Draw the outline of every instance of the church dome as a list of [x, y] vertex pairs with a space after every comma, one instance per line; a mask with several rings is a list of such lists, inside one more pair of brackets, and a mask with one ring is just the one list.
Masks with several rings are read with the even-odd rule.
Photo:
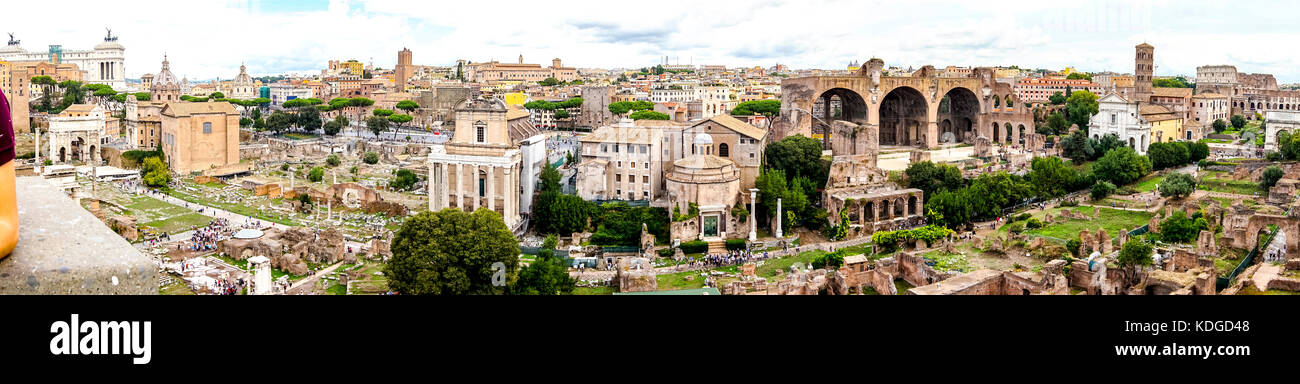
[[713, 140], [711, 136], [707, 133], [702, 132], [697, 134], [694, 138], [694, 144], [699, 145], [709, 145], [713, 144]]
[[460, 111], [493, 111], [506, 112], [508, 108], [504, 101], [494, 98], [470, 98], [465, 100], [458, 104], [455, 110]]

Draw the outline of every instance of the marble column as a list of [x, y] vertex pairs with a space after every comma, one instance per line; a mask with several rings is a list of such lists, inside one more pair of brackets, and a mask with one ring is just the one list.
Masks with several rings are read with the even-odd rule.
[[753, 188], [750, 189], [751, 195], [751, 203], [748, 223], [750, 227], [749, 241], [757, 241], [756, 230], [756, 195], [759, 189]]
[[777, 210], [775, 214], [777, 219], [776, 224], [775, 233], [775, 237], [779, 239], [783, 239], [782, 222], [782, 215], [783, 217], [782, 208], [782, 199], [778, 197], [777, 206]]
[[471, 189], [472, 190], [471, 195], [473, 198], [472, 210], [476, 212], [479, 208], [480, 204], [479, 166], [475, 164], [471, 166], [471, 181], [473, 185]]
[[295, 180], [296, 172], [291, 172], [290, 175], [290, 190], [293, 190], [295, 187]]
[[455, 195], [456, 197], [456, 201], [455, 205], [457, 209], [464, 210], [464, 192], [463, 184], [464, 164], [456, 163], [457, 168], [456, 191]]
[[487, 165], [487, 211], [497, 211], [497, 165]]
[[440, 192], [440, 197], [442, 204], [439, 208], [439, 210], [447, 208], [450, 205], [448, 200], [450, 191], [450, 183], [448, 182], [449, 174], [448, 163], [443, 163], [439, 165], [441, 170], [440, 185], [441, 183]]

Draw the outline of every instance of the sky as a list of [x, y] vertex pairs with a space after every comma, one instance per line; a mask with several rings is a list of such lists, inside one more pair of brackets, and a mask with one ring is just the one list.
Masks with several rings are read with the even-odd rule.
[[175, 74], [193, 79], [234, 78], [242, 62], [254, 76], [290, 73], [316, 74], [331, 60], [353, 59], [392, 69], [399, 49], [410, 48], [416, 65], [453, 65], [456, 60], [515, 62], [521, 53], [526, 63], [549, 65], [552, 58], [562, 58], [564, 65], [582, 68], [638, 68], [659, 64], [666, 55], [670, 64], [745, 66], [784, 64], [796, 68], [844, 69], [849, 62], [880, 58], [890, 67], [1004, 66], [1132, 73], [1134, 46], [1145, 41], [1156, 47], [1156, 76], [1193, 75], [1198, 65], [1229, 64], [1246, 73], [1273, 73], [1282, 84], [1300, 82], [1300, 28], [1296, 22], [1300, 1], [1100, 0], [1096, 1], [782, 0], [662, 0], [652, 1], [565, 0], [421, 1], [399, 0], [180, 0], [86, 1], [64, 0], [53, 17], [31, 17], [56, 12], [42, 2], [14, 1], [0, 15], [0, 32], [13, 32], [27, 50], [45, 51], [50, 44], [61, 44], [65, 50], [89, 49], [103, 40], [104, 28], [111, 28], [125, 47], [128, 78], [157, 72], [165, 53]]

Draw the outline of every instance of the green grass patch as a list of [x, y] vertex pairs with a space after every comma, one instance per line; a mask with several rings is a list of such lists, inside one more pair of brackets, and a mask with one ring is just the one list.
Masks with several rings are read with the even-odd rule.
[[[1077, 239], [1080, 232], [1087, 231], [1095, 231], [1099, 228], [1104, 228], [1107, 232], [1111, 239], [1115, 239], [1121, 230], [1128, 231], [1134, 228], [1148, 223], [1153, 214], [1148, 212], [1123, 210], [1104, 207], [1095, 207], [1100, 210], [1097, 218], [1092, 220], [1066, 220], [1062, 222], [1059, 218], [1059, 213], [1064, 210], [1070, 210], [1091, 217], [1093, 213], [1094, 206], [1078, 206], [1080, 207], [1050, 208], [1047, 211], [1053, 214], [1055, 222], [1038, 229], [1026, 230], [1026, 233], [1064, 240]], [[1045, 215], [1041, 212], [1032, 214], [1041, 221]], [[997, 230], [1002, 234], [1008, 232], [1006, 225]]]
[[193, 212], [165, 219], [147, 222], [140, 225], [156, 229], [161, 232], [172, 234], [188, 231], [196, 227], [201, 227], [206, 226], [211, 223], [213, 218]]
[[572, 295], [611, 295], [617, 291], [617, 287], [606, 287], [603, 286], [599, 287], [575, 287]]
[[304, 140], [317, 138], [318, 136], [313, 134], [297, 133], [286, 133], [282, 136], [294, 140]]
[[1164, 180], [1165, 176], [1162, 175], [1158, 176], [1150, 176], [1141, 180], [1136, 184], [1133, 187], [1136, 191], [1141, 192], [1149, 192], [1156, 189], [1158, 184]]
[[[699, 275], [703, 272], [697, 271], [687, 271], [678, 273], [666, 274], [661, 274], [657, 276], [658, 290], [663, 291], [672, 290], [693, 289], [705, 287], [705, 277]], [[690, 280], [685, 279], [687, 276], [695, 276]]]
[[273, 222], [289, 226], [298, 226], [301, 225], [292, 219], [284, 218], [277, 218], [266, 215], [254, 207], [242, 204], [236, 204], [213, 201], [190, 194], [182, 191], [174, 190], [167, 190], [165, 193], [171, 196], [188, 202], [217, 208], [238, 214], [255, 218], [260, 220]]
[[327, 288], [326, 291], [328, 294], [335, 295], [347, 295], [347, 287], [343, 285], [336, 283]]
[[895, 279], [894, 282], [896, 289], [898, 295], [905, 295], [907, 291], [914, 287], [913, 285], [902, 279]]

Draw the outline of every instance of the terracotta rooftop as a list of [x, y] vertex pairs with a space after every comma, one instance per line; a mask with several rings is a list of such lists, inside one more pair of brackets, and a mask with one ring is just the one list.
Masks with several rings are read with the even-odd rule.
[[707, 121], [712, 121], [735, 131], [748, 137], [761, 140], [767, 135], [767, 131], [737, 119], [729, 115], [724, 114], [712, 117]]
[[170, 102], [164, 106], [162, 114], [173, 116], [187, 116], [195, 114], [215, 114], [219, 113], [223, 114], [232, 115], [238, 113], [230, 103], [226, 102]]
[[1154, 87], [1153, 90], [1153, 96], [1160, 97], [1170, 97], [1187, 98], [1192, 96], [1193, 92], [1192, 88], [1159, 87]]

